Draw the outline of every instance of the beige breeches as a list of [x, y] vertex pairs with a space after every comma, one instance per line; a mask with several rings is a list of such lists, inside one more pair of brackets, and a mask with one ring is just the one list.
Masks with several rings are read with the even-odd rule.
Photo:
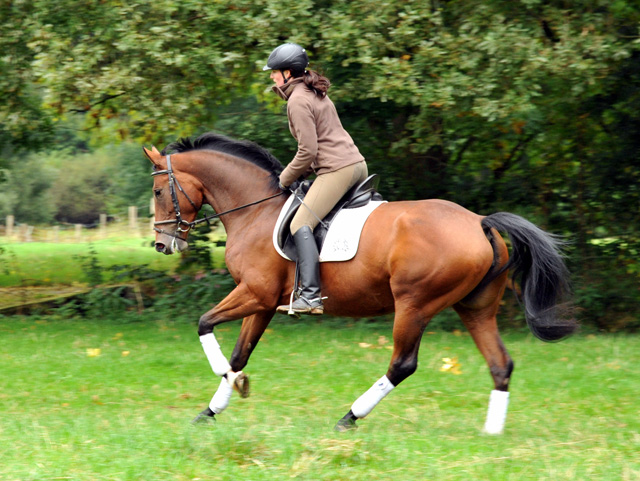
[[323, 219], [331, 210], [345, 193], [353, 186], [360, 182], [364, 181], [368, 175], [367, 163], [363, 161], [332, 172], [320, 175], [316, 178], [305, 197], [304, 202], [292, 220], [290, 230], [293, 235], [301, 227], [305, 225], [309, 226], [312, 230], [318, 225], [319, 219]]

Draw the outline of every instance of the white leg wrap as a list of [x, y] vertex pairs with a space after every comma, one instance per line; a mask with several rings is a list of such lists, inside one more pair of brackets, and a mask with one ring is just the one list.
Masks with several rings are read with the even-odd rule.
[[226, 378], [222, 378], [218, 389], [209, 404], [209, 408], [216, 414], [218, 414], [225, 410], [228, 407], [233, 390]]
[[390, 382], [386, 375], [379, 380], [367, 391], [356, 400], [350, 409], [357, 418], [363, 418], [369, 414], [373, 409], [387, 394], [393, 390], [395, 386]]
[[200, 340], [202, 344], [205, 353], [208, 359], [214, 373], [219, 376], [222, 376], [228, 372], [231, 368], [229, 363], [221, 351], [220, 346], [213, 333], [200, 336]]
[[484, 432], [488, 434], [502, 434], [505, 423], [509, 399], [509, 392], [493, 390], [491, 393], [489, 405], [486, 422], [484, 426]]

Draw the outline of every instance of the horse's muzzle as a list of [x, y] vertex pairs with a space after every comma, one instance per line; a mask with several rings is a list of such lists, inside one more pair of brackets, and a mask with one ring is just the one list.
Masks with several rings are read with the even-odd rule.
[[188, 247], [188, 242], [180, 238], [172, 236], [165, 234], [158, 234], [156, 237], [155, 247], [156, 251], [164, 254], [169, 255], [185, 251]]

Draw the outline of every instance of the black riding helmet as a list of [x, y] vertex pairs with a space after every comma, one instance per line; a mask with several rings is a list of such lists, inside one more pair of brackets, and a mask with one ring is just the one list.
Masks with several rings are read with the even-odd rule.
[[267, 62], [267, 65], [263, 67], [263, 71], [272, 70], [290, 70], [293, 72], [303, 72], [309, 64], [309, 59], [305, 49], [299, 45], [294, 43], [285, 43], [275, 48], [270, 55]]

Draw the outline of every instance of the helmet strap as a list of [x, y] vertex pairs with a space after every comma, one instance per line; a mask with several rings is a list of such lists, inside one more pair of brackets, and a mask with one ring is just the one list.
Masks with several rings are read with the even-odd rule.
[[287, 83], [289, 79], [285, 76], [284, 71], [285, 70], [280, 70], [281, 74], [283, 78], [284, 84], [288, 84]]

